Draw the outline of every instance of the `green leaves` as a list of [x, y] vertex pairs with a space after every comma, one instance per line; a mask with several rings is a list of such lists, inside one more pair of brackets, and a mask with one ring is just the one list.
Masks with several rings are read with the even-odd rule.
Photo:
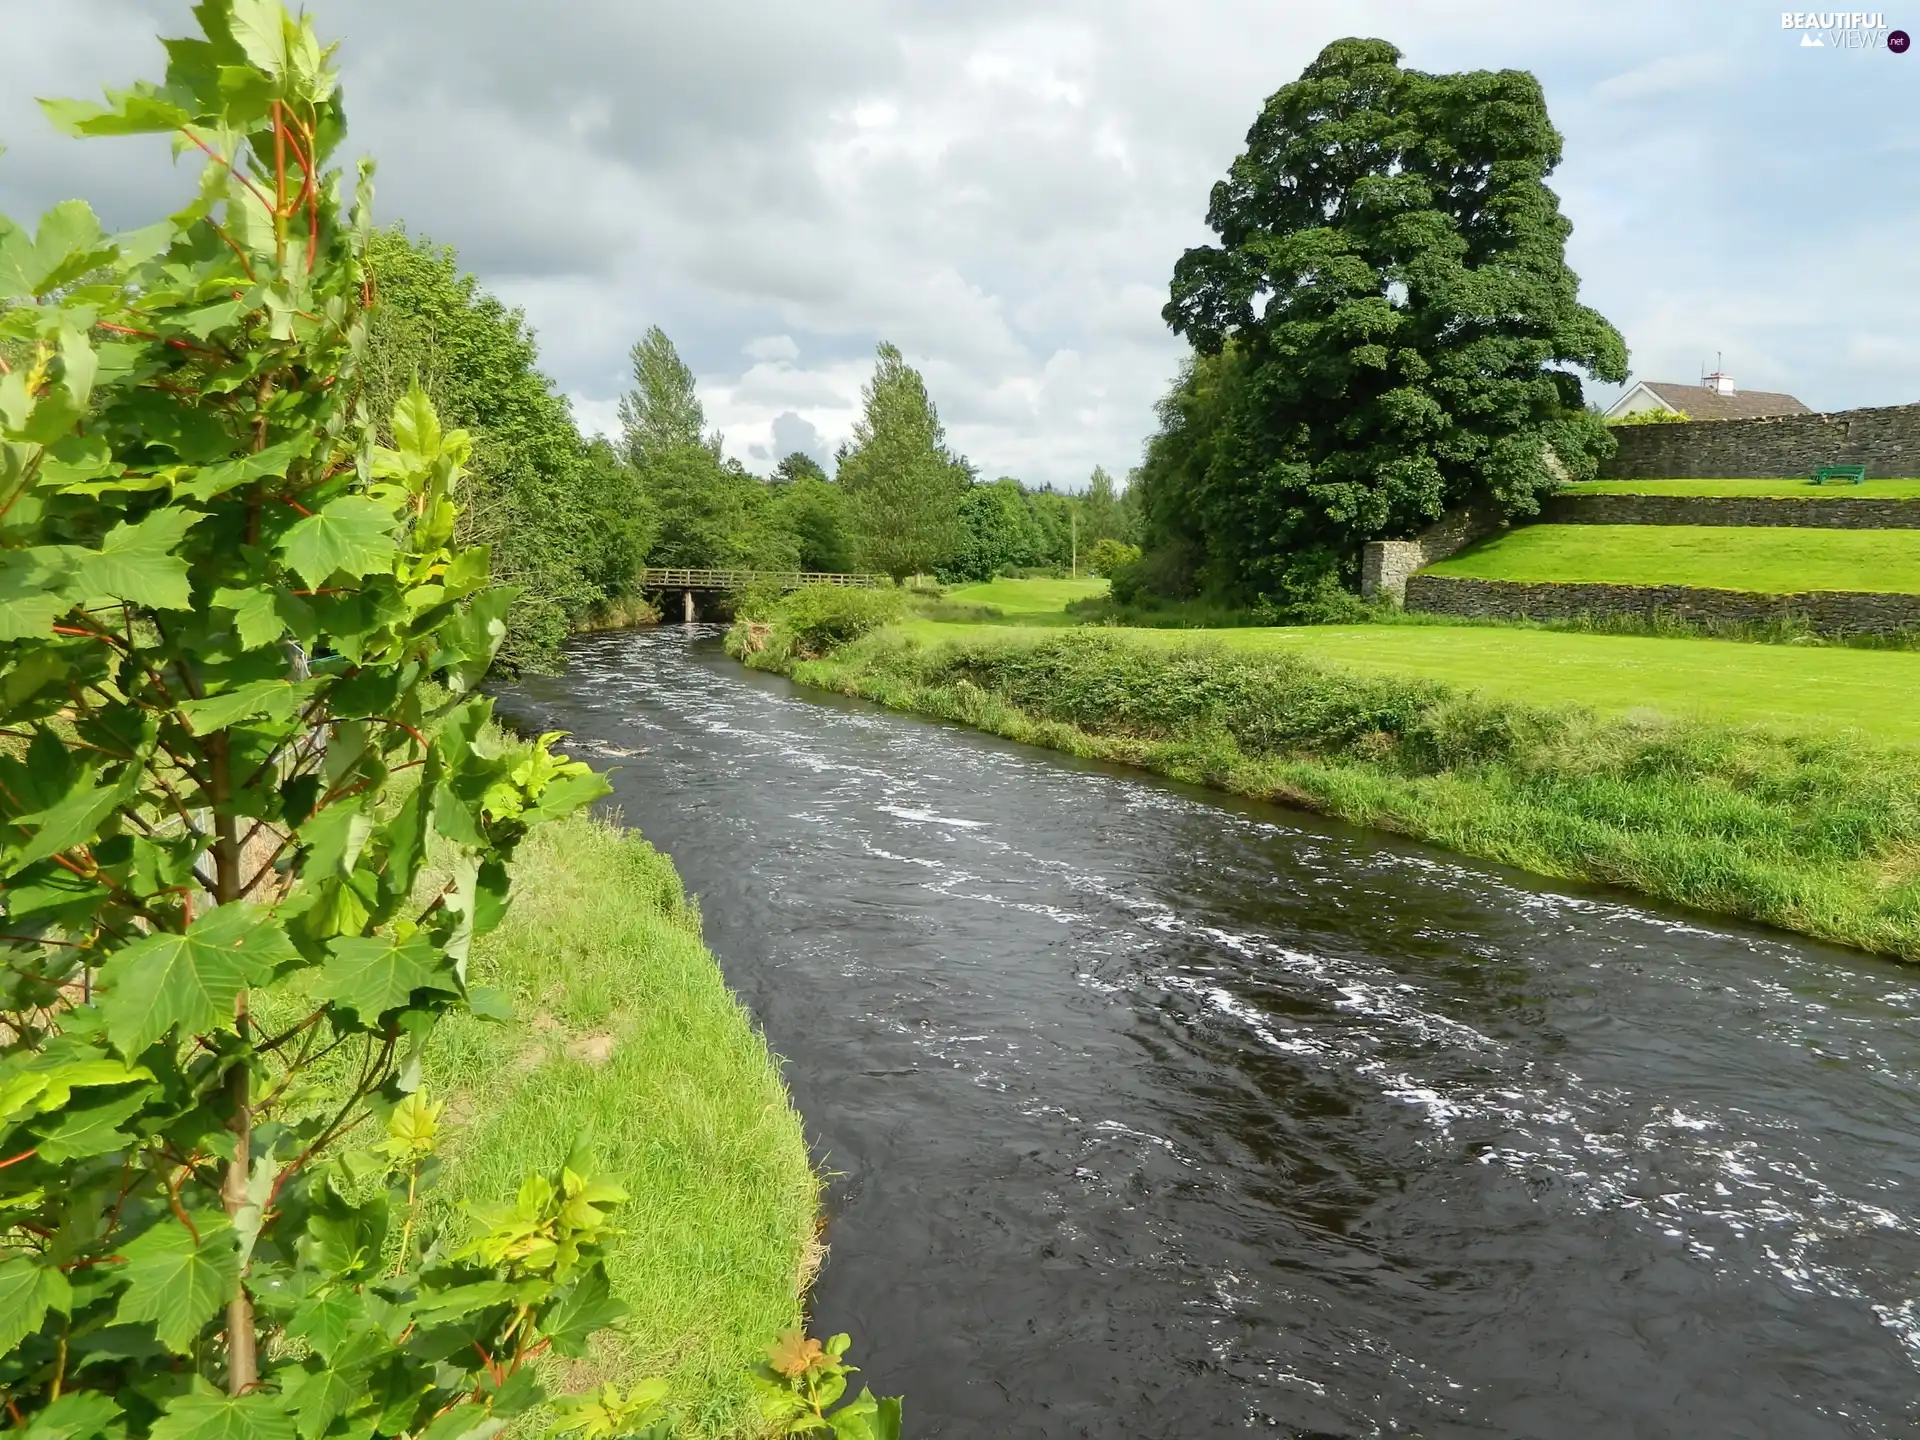
[[100, 978], [108, 1035], [120, 1053], [132, 1058], [177, 1026], [187, 1033], [233, 1029], [235, 1000], [243, 990], [271, 979], [276, 966], [299, 959], [278, 923], [257, 908], [237, 903], [216, 908], [195, 921], [184, 934], [154, 934], [116, 951], [103, 969]]
[[322, 510], [297, 522], [277, 544], [288, 565], [311, 586], [319, 587], [338, 572], [357, 578], [390, 565], [396, 550], [394, 532], [398, 523], [390, 508], [371, 498], [348, 495], [332, 502]]
[[120, 1149], [130, 1141], [120, 1127], [146, 1107], [152, 1087], [143, 1087], [131, 1093], [99, 1100], [62, 1110], [58, 1122], [40, 1130], [36, 1149], [39, 1160], [55, 1164]]
[[196, 1220], [198, 1235], [170, 1216], [123, 1248], [125, 1284], [115, 1316], [120, 1323], [150, 1321], [160, 1342], [177, 1355], [191, 1354], [202, 1327], [238, 1292], [239, 1261], [232, 1230], [216, 1215], [206, 1214]]
[[97, 1392], [69, 1391], [40, 1412], [26, 1431], [23, 1440], [88, 1440], [108, 1432], [121, 1415], [120, 1407], [110, 1398]]
[[837, 1440], [900, 1440], [903, 1405], [898, 1397], [879, 1398], [864, 1387], [855, 1399], [840, 1404], [848, 1386], [848, 1377], [858, 1369], [844, 1360], [851, 1341], [847, 1334], [835, 1335], [824, 1344], [797, 1329], [784, 1332], [769, 1349], [767, 1362], [755, 1371], [763, 1417], [785, 1435], [832, 1435]]
[[0, 1356], [11, 1353], [24, 1338], [39, 1331], [49, 1309], [65, 1312], [71, 1303], [71, 1287], [60, 1270], [32, 1256], [17, 1254], [0, 1262]]
[[109, 92], [110, 104], [105, 106], [73, 100], [40, 100], [42, 110], [57, 128], [76, 138], [122, 136], [139, 133], [172, 132], [187, 124], [191, 118], [186, 110], [162, 98], [148, 87], [138, 87], [132, 91], [119, 94]]
[[66, 552], [75, 576], [68, 590], [82, 605], [99, 606], [121, 602], [164, 610], [185, 610], [191, 605], [188, 562], [172, 553], [190, 529], [206, 518], [202, 513], [169, 507], [154, 512], [135, 525], [122, 521], [108, 532], [97, 551], [73, 547]]
[[439, 455], [442, 441], [440, 422], [424, 390], [417, 380], [396, 405], [392, 421], [392, 427], [396, 443], [402, 455], [418, 464], [429, 463]]
[[552, 1342], [555, 1351], [564, 1356], [582, 1356], [586, 1354], [588, 1341], [594, 1333], [619, 1324], [629, 1314], [629, 1307], [613, 1296], [603, 1266], [596, 1265], [584, 1273], [541, 1319], [539, 1332]]
[[417, 990], [455, 991], [455, 980], [426, 934], [417, 932], [407, 939], [342, 937], [329, 945], [330, 957], [313, 989], [317, 998], [332, 1001], [370, 1025], [384, 1012], [404, 1008]]
[[103, 233], [96, 217], [84, 201], [74, 200], [58, 204], [43, 217], [35, 237], [6, 223], [0, 231], [0, 300], [37, 299], [84, 276], [88, 272], [110, 261], [116, 249]]
[[314, 445], [313, 436], [301, 435], [255, 453], [203, 467], [190, 478], [177, 482], [175, 494], [198, 501], [210, 500], [240, 485], [259, 478], [284, 476], [290, 467], [305, 457]]
[[172, 1400], [150, 1431], [151, 1440], [295, 1440], [294, 1424], [276, 1396], [258, 1392], [236, 1397], [218, 1394], [208, 1390], [197, 1390]]
[[288, 55], [288, 32], [292, 27], [281, 6], [274, 0], [231, 0], [230, 32], [252, 65], [274, 76], [286, 68]]

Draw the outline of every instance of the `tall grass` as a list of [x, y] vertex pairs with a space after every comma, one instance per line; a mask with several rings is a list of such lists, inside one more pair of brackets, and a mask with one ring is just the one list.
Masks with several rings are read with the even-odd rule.
[[775, 1061], [700, 940], [698, 919], [670, 862], [637, 836], [582, 816], [534, 831], [516, 866], [513, 906], [501, 927], [475, 948], [473, 978], [510, 994], [516, 1019], [505, 1027], [463, 1017], [442, 1027], [427, 1055], [428, 1091], [447, 1099], [448, 1167], [433, 1206], [508, 1199], [527, 1173], [555, 1168], [577, 1144], [633, 1197], [618, 1215], [621, 1236], [609, 1260], [616, 1290], [634, 1312], [622, 1335], [561, 1379], [570, 1387], [666, 1374], [692, 1435], [719, 1436], [760, 1433], [746, 1372], [780, 1331], [799, 1323], [801, 1298], [817, 1258], [818, 1192], [803, 1133]]
[[1746, 918], [1868, 949], [1920, 960], [1920, 752], [1882, 747], [1858, 733], [1810, 733], [1647, 718], [1604, 718], [1582, 708], [1541, 708], [1480, 698], [1435, 681], [1347, 672], [1295, 654], [1230, 649], [1215, 643], [1147, 644], [1108, 630], [986, 635], [932, 645], [884, 631], [815, 661], [749, 660], [806, 682], [1080, 754], [1134, 763], [1181, 779], [1302, 806], [1549, 876], [1617, 884], [1709, 913]]

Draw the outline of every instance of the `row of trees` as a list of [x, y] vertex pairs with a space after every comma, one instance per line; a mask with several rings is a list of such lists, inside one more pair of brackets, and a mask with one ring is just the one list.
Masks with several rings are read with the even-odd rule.
[[854, 433], [836, 456], [833, 476], [804, 452], [787, 455], [765, 480], [724, 455], [722, 435], [709, 429], [692, 373], [664, 331], [654, 326], [632, 349], [632, 387], [621, 399], [618, 441], [583, 438], [564, 399], [540, 370], [534, 337], [523, 316], [484, 291], [449, 250], [395, 228], [373, 234], [367, 255], [379, 301], [370, 312], [365, 381], [373, 414], [388, 414], [416, 377], [445, 419], [475, 437], [460, 541], [491, 546], [495, 575], [520, 589], [503, 655], [510, 664], [538, 667], [556, 662], [564, 636], [626, 597], [643, 565], [930, 574], [949, 579], [984, 579], [1019, 568], [1080, 566], [1100, 538], [1131, 540], [1138, 528], [1132, 509], [1103, 470], [1096, 469], [1084, 496], [1026, 487], [1009, 477], [981, 484], [967, 460], [953, 451], [922, 377], [892, 344], [881, 344]]
[[1610, 382], [1625, 380], [1627, 349], [1613, 326], [1577, 299], [1578, 281], [1564, 260], [1569, 225], [1546, 181], [1562, 154], [1537, 78], [1522, 70], [1432, 75], [1401, 68], [1399, 51], [1383, 40], [1337, 40], [1267, 102], [1226, 178], [1214, 187], [1207, 218], [1220, 243], [1189, 250], [1176, 265], [1165, 319], [1194, 351], [1164, 402], [1136, 484], [1146, 556], [1130, 582], [1171, 597], [1205, 592], [1230, 602], [1305, 606], [1355, 580], [1366, 540], [1413, 535], [1449, 510], [1474, 505], [1506, 518], [1529, 515], [1565, 478], [1590, 478], [1614, 442], [1584, 404], [1579, 373]]
[[621, 401], [621, 457], [635, 474], [654, 529], [647, 553], [652, 564], [827, 571], [867, 569], [901, 577], [926, 573], [946, 579], [984, 579], [1021, 568], [1074, 567], [1100, 538], [1130, 539], [1135, 518], [1105, 471], [1096, 467], [1084, 496], [1027, 487], [1009, 476], [981, 483], [970, 463], [951, 448], [923, 378], [893, 344], [881, 343], [852, 436], [836, 455], [834, 476], [801, 451], [782, 458], [770, 479], [763, 481], [723, 455], [722, 436], [708, 430], [692, 373], [657, 326], [632, 351], [634, 387]]

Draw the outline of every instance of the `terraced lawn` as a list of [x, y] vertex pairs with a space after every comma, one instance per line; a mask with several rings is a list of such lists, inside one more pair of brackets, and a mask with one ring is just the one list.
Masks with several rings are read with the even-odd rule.
[[1830, 484], [1818, 487], [1800, 479], [1723, 479], [1705, 478], [1595, 481], [1570, 485], [1564, 493], [1571, 495], [1610, 494], [1742, 497], [1920, 499], [1920, 478], [1870, 478], [1862, 485]]
[[1920, 593], [1920, 530], [1838, 530], [1784, 527], [1533, 525], [1516, 529], [1428, 569], [1428, 573], [1492, 580], [1540, 582], [1598, 582], [1635, 585], [1679, 585], [1776, 593], [1833, 590]]

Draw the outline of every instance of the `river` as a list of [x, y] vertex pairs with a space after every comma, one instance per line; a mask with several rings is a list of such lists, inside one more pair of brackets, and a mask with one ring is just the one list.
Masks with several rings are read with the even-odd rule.
[[608, 633], [576, 642], [568, 672], [501, 689], [500, 712], [520, 724], [574, 731], [573, 753], [616, 771], [616, 803], [682, 870], [731, 984], [767, 1030], [830, 1180], [828, 1260], [815, 1294], [816, 1333], [852, 1332], [864, 1382], [906, 1397], [914, 1437], [1109, 1436], [1756, 1437], [1920, 1434], [1920, 971], [1475, 864], [1419, 845], [807, 691], [726, 661], [711, 629]]

